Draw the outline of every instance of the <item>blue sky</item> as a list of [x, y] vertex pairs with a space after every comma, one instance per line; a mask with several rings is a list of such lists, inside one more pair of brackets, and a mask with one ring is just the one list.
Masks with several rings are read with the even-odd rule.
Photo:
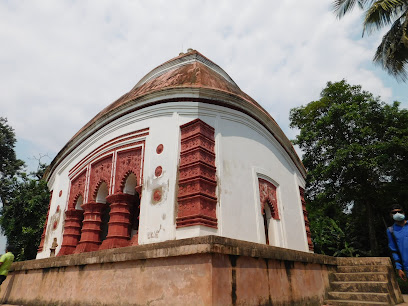
[[34, 156], [49, 155], [41, 160], [48, 163], [73, 135], [97, 113], [130, 89], [150, 70], [189, 48], [194, 48], [222, 67], [244, 91], [260, 103], [275, 119], [289, 138], [294, 138], [297, 132], [289, 128], [289, 110], [317, 99], [327, 81], [338, 81], [344, 78], [351, 84], [359, 84], [388, 103], [398, 99], [404, 108], [408, 107], [407, 83], [399, 83], [370, 62], [383, 33], [377, 33], [362, 38], [361, 11], [356, 11], [338, 21], [331, 11], [329, 0], [294, 1], [241, 0], [207, 1], [113, 1], [109, 0], [91, 1], [0, 1], [0, 113], [14, 127], [18, 141], [16, 149], [19, 158], [25, 160], [31, 171], [38, 166]]

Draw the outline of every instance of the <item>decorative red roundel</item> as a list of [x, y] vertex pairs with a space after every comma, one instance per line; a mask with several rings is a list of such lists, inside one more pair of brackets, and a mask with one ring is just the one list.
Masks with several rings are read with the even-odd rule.
[[155, 176], [158, 177], [162, 174], [162, 168], [163, 167], [160, 166], [156, 167], [155, 172]]
[[156, 151], [157, 154], [161, 154], [163, 151], [163, 147], [164, 149], [163, 144], [161, 144], [157, 146]]
[[53, 229], [55, 230], [57, 227], [58, 223], [56, 220], [53, 224]]
[[162, 200], [161, 199], [162, 194], [160, 189], [158, 189], [154, 191], [153, 197], [154, 201], [158, 202], [158, 201]]
[[60, 206], [58, 205], [56, 210], [57, 214], [60, 210]]
[[62, 190], [60, 190], [59, 195], [60, 198], [62, 194]]

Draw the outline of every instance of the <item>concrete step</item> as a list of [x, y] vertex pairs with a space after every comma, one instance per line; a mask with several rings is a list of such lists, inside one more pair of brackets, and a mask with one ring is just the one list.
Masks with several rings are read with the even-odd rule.
[[337, 260], [339, 266], [343, 266], [362, 265], [392, 265], [390, 258], [386, 257], [338, 257]]
[[359, 266], [338, 266], [337, 268], [337, 272], [342, 273], [351, 273], [370, 272], [388, 272], [388, 267], [384, 265], [363, 265]]
[[390, 305], [390, 304], [383, 302], [360, 301], [346, 300], [326, 300], [324, 306], [334, 305], [333, 306], [339, 305], [344, 306], [359, 306], [378, 305]]
[[358, 273], [334, 273], [330, 274], [330, 281], [388, 281], [388, 274], [383, 272], [360, 272]]
[[337, 292], [331, 291], [333, 292], [328, 292], [328, 299], [333, 300], [345, 300], [362, 301], [366, 301], [391, 303], [391, 299], [389, 294], [387, 293], [382, 293], [360, 292]]
[[354, 281], [350, 282], [331, 282], [331, 291], [342, 292], [363, 292], [384, 293], [388, 293], [388, 282], [375, 282], [357, 281]]

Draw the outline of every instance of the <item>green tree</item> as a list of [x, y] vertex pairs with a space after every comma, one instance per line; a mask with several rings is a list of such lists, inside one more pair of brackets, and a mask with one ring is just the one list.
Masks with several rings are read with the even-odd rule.
[[11, 195], [9, 194], [10, 188], [10, 181], [22, 168], [24, 164], [21, 160], [17, 159], [14, 149], [16, 141], [14, 130], [8, 124], [6, 118], [0, 117], [0, 203], [6, 204]]
[[23, 170], [24, 162], [16, 158], [14, 149], [16, 141], [14, 130], [8, 124], [5, 118], [0, 117], [0, 201], [2, 205], [0, 212], [0, 226], [7, 238], [8, 243], [12, 244], [16, 247], [16, 251], [15, 255], [17, 260], [25, 260], [35, 258], [47, 212], [49, 198], [49, 194], [46, 182], [42, 180], [42, 176], [45, 170], [46, 166], [40, 163], [36, 172], [27, 175]]
[[27, 174], [21, 173], [10, 180], [9, 185], [9, 192], [10, 196], [6, 205], [3, 205], [0, 216], [0, 225], [7, 238], [8, 243], [14, 245], [16, 250], [15, 255], [17, 261], [33, 259], [36, 257], [37, 250], [40, 240], [47, 212], [49, 199], [49, 194], [46, 182], [42, 178], [47, 165], [40, 164], [38, 170], [34, 173]]
[[[398, 202], [407, 207], [406, 189], [408, 190], [407, 176], [408, 138], [408, 110], [400, 109], [398, 101], [389, 106], [368, 92], [362, 90], [360, 86], [352, 86], [343, 81], [334, 83], [329, 82], [321, 94], [321, 98], [306, 105], [292, 109], [290, 113], [291, 127], [300, 129], [300, 133], [294, 142], [304, 151], [303, 162], [308, 170], [306, 195], [311, 211], [311, 227], [316, 226], [318, 218], [313, 218], [313, 210], [335, 210], [334, 218], [343, 219], [342, 215], [353, 214], [343, 225], [342, 231], [355, 236], [345, 237], [348, 247], [352, 246], [363, 251], [368, 248], [371, 255], [379, 255], [378, 237], [384, 237], [383, 218], [392, 203]], [[346, 229], [344, 224], [355, 222]]]
[[339, 18], [350, 12], [357, 3], [360, 8], [365, 10], [365, 16], [363, 24], [363, 35], [366, 33], [370, 34], [375, 30], [380, 30], [386, 27], [390, 26], [388, 32], [383, 36], [382, 41], [378, 47], [374, 57], [374, 62], [380, 65], [390, 74], [394, 76], [399, 80], [407, 81], [408, 47], [408, 0], [379, 0], [375, 1], [369, 0], [334, 0], [334, 8], [335, 12]]

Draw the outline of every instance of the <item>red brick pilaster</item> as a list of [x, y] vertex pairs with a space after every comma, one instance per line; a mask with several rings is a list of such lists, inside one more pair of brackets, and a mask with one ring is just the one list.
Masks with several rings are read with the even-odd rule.
[[108, 224], [108, 232], [107, 237], [102, 243], [99, 249], [105, 249], [128, 246], [130, 242], [130, 206], [136, 197], [133, 195], [122, 193], [117, 193], [107, 197], [106, 199], [110, 204], [110, 218]]
[[50, 209], [53, 193], [53, 191], [51, 191], [50, 194], [50, 198], [49, 203], [48, 210], [44, 226], [43, 231], [38, 249], [38, 253], [42, 252], [43, 251], [43, 247], [45, 238], [46, 231], [49, 215]]
[[75, 250], [74, 253], [80, 253], [85, 252], [94, 251], [98, 250], [101, 243], [100, 239], [101, 225], [102, 222], [101, 217], [103, 210], [107, 204], [94, 202], [89, 202], [81, 205], [84, 210], [84, 217], [81, 235], [80, 241]]
[[214, 128], [213, 128], [199, 119], [196, 119], [186, 124], [180, 126], [181, 134], [181, 145], [179, 175], [178, 206], [178, 212], [176, 222], [178, 228], [187, 226], [200, 225], [217, 228], [216, 205], [217, 204], [216, 189], [217, 183], [216, 178]]
[[305, 225], [306, 235], [307, 233], [308, 246], [310, 251], [314, 251], [314, 248], [312, 240], [310, 228], [308, 218], [308, 214], [306, 208], [306, 203], [304, 197], [304, 189], [300, 187], [299, 188], [300, 196], [301, 200], [303, 213]]
[[64, 230], [63, 239], [60, 251], [57, 255], [58, 256], [66, 255], [74, 253], [80, 239], [81, 235], [81, 224], [83, 217], [83, 210], [69, 210], [65, 212], [65, 216], [66, 214]]

